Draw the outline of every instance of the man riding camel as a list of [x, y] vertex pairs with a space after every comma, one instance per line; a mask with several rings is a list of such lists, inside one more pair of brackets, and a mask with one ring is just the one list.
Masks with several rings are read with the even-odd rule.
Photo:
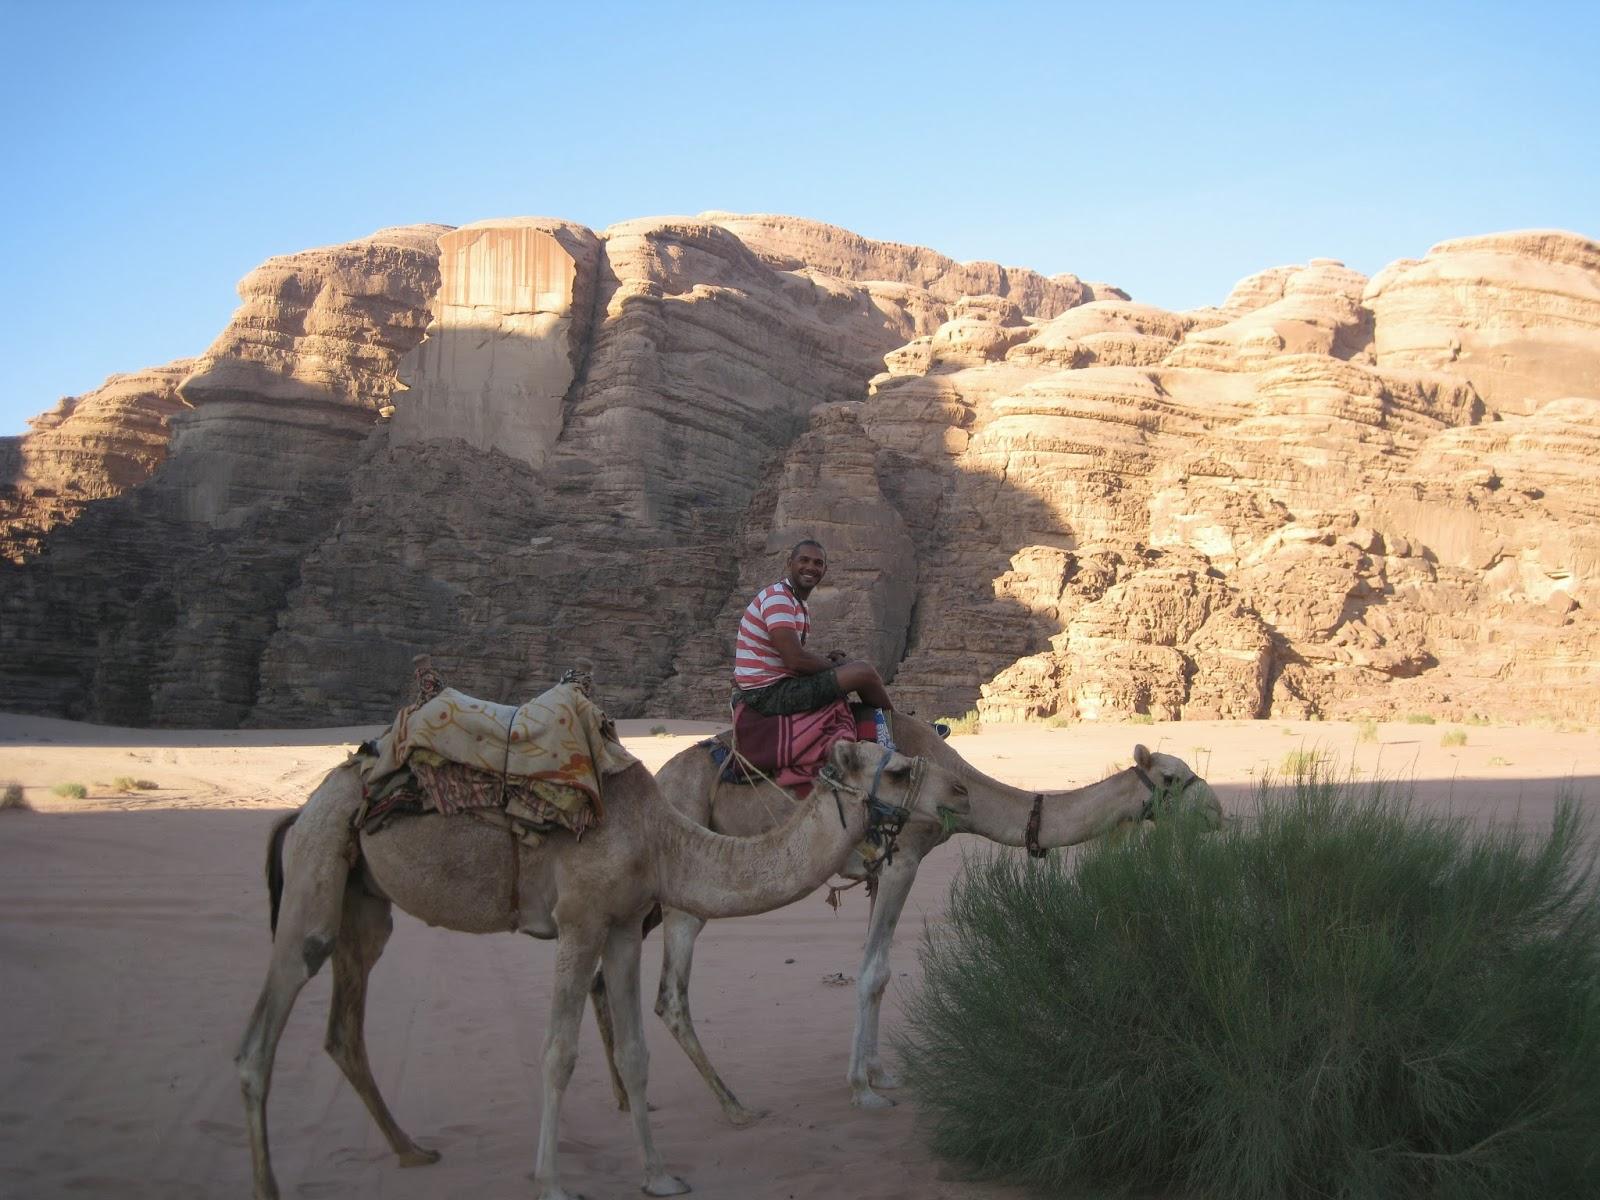
[[769, 717], [812, 711], [855, 693], [874, 710], [878, 744], [893, 748], [884, 712], [894, 708], [880, 674], [870, 662], [849, 659], [837, 650], [823, 657], [805, 647], [811, 623], [806, 600], [827, 572], [826, 552], [819, 542], [807, 538], [797, 543], [789, 554], [784, 578], [760, 590], [744, 611], [737, 633], [733, 701]]

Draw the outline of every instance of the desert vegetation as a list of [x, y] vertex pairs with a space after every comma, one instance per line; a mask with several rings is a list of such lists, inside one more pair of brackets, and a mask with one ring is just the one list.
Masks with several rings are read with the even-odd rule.
[[971, 1171], [1078, 1196], [1153, 1189], [1238, 1198], [1548, 1198], [1591, 1196], [1600, 1154], [1600, 909], [1587, 830], [1576, 801], [1562, 801], [1548, 831], [1479, 826], [1423, 811], [1388, 785], [1334, 780], [1313, 766], [1285, 784], [1258, 787], [1258, 815], [1212, 835], [1179, 819], [1036, 864], [1011, 851], [970, 859], [952, 887], [948, 926], [930, 932], [923, 948], [924, 983], [910, 1001], [898, 1048], [935, 1149]]
[[7, 781], [0, 790], [0, 811], [9, 810], [25, 810], [29, 808], [22, 785], [15, 781]]
[[63, 782], [54, 785], [51, 789], [52, 794], [62, 798], [83, 799], [88, 795], [87, 788], [80, 782]]

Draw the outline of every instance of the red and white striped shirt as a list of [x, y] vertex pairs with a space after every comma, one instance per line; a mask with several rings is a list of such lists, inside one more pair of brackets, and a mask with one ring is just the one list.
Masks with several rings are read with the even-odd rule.
[[779, 627], [793, 630], [803, 645], [809, 632], [809, 615], [806, 605], [794, 593], [786, 578], [762, 589], [747, 607], [741, 619], [737, 634], [734, 684], [742, 690], [752, 690], [795, 675], [783, 665], [782, 658], [771, 639], [771, 631]]

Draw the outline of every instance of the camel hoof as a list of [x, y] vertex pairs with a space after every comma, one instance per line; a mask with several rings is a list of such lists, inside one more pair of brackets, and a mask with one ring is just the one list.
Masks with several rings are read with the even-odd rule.
[[875, 1111], [886, 1110], [896, 1106], [896, 1101], [890, 1098], [879, 1095], [868, 1088], [853, 1094], [851, 1102], [853, 1106], [864, 1110]]
[[411, 1150], [403, 1152], [398, 1155], [399, 1165], [404, 1168], [432, 1165], [440, 1160], [441, 1156], [439, 1151], [425, 1148], [418, 1146], [414, 1146]]
[[896, 1089], [902, 1086], [901, 1078], [894, 1072], [886, 1068], [874, 1067], [869, 1069], [869, 1081], [874, 1088], [891, 1089]]
[[675, 1176], [664, 1174], [648, 1182], [642, 1186], [641, 1191], [645, 1194], [653, 1196], [669, 1196], [685, 1194], [692, 1190], [690, 1185], [684, 1180]]
[[725, 1114], [731, 1125], [737, 1128], [746, 1128], [756, 1123], [770, 1115], [771, 1109], [750, 1109], [740, 1106], [733, 1109], [725, 1110]]

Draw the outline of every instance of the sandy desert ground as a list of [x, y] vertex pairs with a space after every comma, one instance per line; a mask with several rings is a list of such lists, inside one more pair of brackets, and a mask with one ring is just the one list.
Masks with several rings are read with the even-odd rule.
[[[268, 936], [262, 866], [266, 830], [277, 812], [292, 805], [370, 729], [216, 732], [135, 731], [0, 714], [0, 782], [19, 781], [33, 810], [0, 814], [0, 1196], [222, 1197], [249, 1194], [248, 1154], [232, 1054], [265, 970]], [[271, 1106], [276, 1167], [286, 1197], [430, 1199], [529, 1196], [551, 946], [513, 935], [471, 937], [429, 928], [398, 913], [395, 934], [375, 976], [367, 1030], [377, 1076], [402, 1124], [444, 1158], [430, 1169], [400, 1171], [358, 1100], [320, 1048], [330, 989], [326, 970], [306, 988], [280, 1047]], [[843, 1081], [855, 990], [827, 980], [856, 973], [867, 904], [857, 890], [835, 915], [817, 894], [781, 912], [713, 925], [698, 943], [693, 998], [706, 1047], [743, 1100], [772, 1114], [750, 1130], [732, 1130], [663, 1026], [649, 1016], [656, 1136], [670, 1163], [705, 1198], [1020, 1198], [1022, 1191], [952, 1179], [923, 1149], [909, 1104], [882, 1115], [852, 1111]], [[952, 742], [976, 766], [1021, 787], [1071, 787], [1125, 764], [1137, 740], [1190, 759], [1235, 806], [1295, 751], [1329, 755], [1339, 768], [1414, 782], [1418, 799], [1468, 813], [1543, 822], [1563, 788], [1600, 805], [1600, 739], [1582, 728], [1467, 727], [1465, 745], [1440, 745], [1448, 726], [1381, 724], [1373, 742], [1349, 724], [1262, 722], [994, 728]], [[592, 1023], [588, 1021], [563, 1123], [564, 1182], [592, 1198], [637, 1195], [637, 1152], [628, 1121], [614, 1110]], [[957, 839], [925, 864], [903, 921], [885, 1027], [896, 1022], [895, 994], [916, 982], [915, 942], [924, 923], [939, 921], [947, 886], [974, 840]], [[654, 768], [712, 727], [688, 723], [623, 721], [628, 746]], [[644, 987], [653, 997], [660, 950], [647, 944]], [[61, 799], [50, 788], [74, 780], [89, 787], [86, 800]], [[156, 783], [155, 789], [120, 793], [110, 785], [123, 775]]]

